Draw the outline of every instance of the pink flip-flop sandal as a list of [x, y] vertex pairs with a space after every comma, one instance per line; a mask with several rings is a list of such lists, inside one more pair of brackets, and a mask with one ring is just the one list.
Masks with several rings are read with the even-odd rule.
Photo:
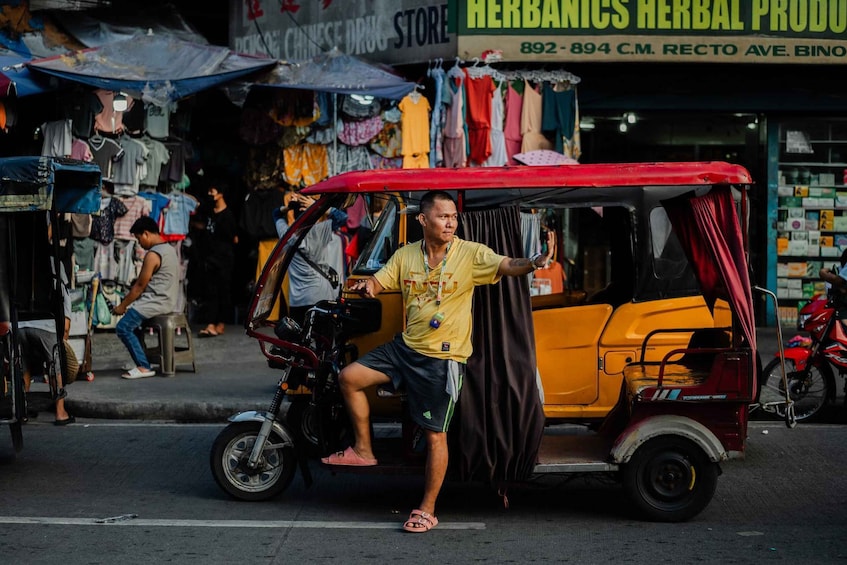
[[415, 533], [422, 533], [427, 532], [438, 525], [438, 519], [431, 514], [415, 508], [411, 513], [408, 520], [404, 523], [403, 528], [404, 531]]
[[321, 458], [321, 462], [328, 465], [349, 466], [373, 466], [377, 465], [377, 459], [372, 459], [364, 458], [354, 451], [353, 447], [348, 447], [346, 450], [337, 452], [327, 457]]

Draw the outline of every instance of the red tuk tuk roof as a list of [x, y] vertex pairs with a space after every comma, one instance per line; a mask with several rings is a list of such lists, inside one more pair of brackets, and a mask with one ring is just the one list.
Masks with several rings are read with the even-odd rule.
[[453, 168], [405, 169], [358, 171], [340, 174], [302, 190], [303, 194], [346, 193], [368, 193], [386, 191], [417, 191], [440, 190], [552, 188], [689, 185], [752, 184], [751, 175], [744, 167], [724, 162], [663, 162], [541, 166], [525, 166]]

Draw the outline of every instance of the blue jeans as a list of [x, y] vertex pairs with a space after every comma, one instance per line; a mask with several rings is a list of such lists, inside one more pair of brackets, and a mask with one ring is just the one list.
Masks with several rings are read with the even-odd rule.
[[115, 329], [118, 337], [128, 350], [136, 366], [149, 370], [151, 367], [139, 338], [135, 332], [139, 328], [146, 319], [139, 314], [135, 309], [129, 308], [117, 324]]

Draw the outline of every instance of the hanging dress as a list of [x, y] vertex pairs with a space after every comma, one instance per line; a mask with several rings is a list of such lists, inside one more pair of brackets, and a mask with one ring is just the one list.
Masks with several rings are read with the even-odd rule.
[[497, 87], [494, 92], [491, 107], [491, 128], [490, 132], [491, 154], [483, 165], [494, 167], [504, 166], [508, 161], [504, 132], [504, 108], [502, 92], [500, 87]]
[[525, 83], [521, 121], [522, 142], [521, 153], [542, 149], [552, 150], [554, 145], [542, 134], [542, 95], [527, 82]]

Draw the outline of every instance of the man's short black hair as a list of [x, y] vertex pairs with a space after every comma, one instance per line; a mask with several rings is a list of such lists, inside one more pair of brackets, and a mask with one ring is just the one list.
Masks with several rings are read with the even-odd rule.
[[135, 221], [130, 229], [130, 233], [134, 235], [139, 235], [146, 231], [155, 234], [159, 234], [158, 223], [149, 216], [141, 216]]
[[427, 214], [428, 212], [434, 205], [435, 200], [447, 200], [455, 204], [455, 201], [451, 194], [445, 191], [436, 190], [426, 192], [420, 201], [419, 208], [420, 213]]
[[227, 200], [230, 191], [228, 184], [224, 181], [216, 181], [218, 182], [213, 182], [208, 185], [210, 190], [214, 188], [216, 191], [224, 197], [224, 200]]

